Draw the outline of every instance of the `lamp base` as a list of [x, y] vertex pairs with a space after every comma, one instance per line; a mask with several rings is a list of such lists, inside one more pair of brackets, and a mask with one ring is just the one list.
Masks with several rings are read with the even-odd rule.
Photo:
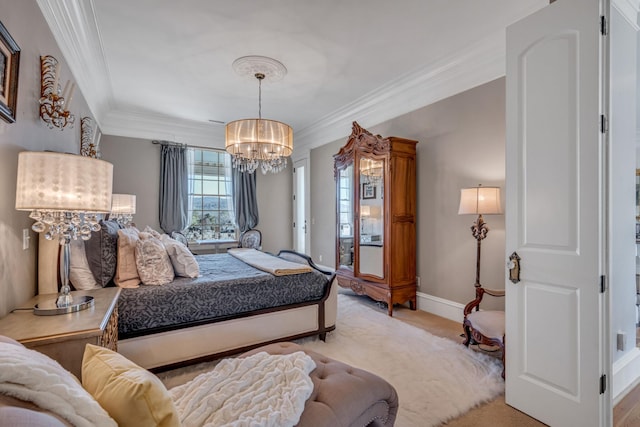
[[94, 306], [94, 298], [91, 296], [80, 296], [75, 298], [71, 304], [62, 307], [58, 307], [56, 299], [52, 299], [35, 305], [34, 310], [34, 314], [39, 315], [54, 315], [65, 314], [80, 311], [88, 308]]

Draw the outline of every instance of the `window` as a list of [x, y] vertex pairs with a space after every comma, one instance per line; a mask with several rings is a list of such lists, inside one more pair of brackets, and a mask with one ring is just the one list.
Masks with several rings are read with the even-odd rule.
[[190, 241], [201, 240], [236, 239], [237, 235], [232, 194], [231, 173], [231, 156], [222, 150], [206, 149], [191, 149], [189, 153], [189, 201], [190, 223], [185, 235]]

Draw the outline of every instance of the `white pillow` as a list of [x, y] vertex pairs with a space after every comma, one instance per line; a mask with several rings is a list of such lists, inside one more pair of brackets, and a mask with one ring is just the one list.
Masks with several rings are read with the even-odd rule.
[[160, 240], [154, 237], [150, 233], [144, 232], [139, 232], [139, 239], [136, 243], [135, 258], [138, 273], [143, 284], [148, 285], [162, 285], [171, 282], [174, 278], [174, 269], [164, 246]]
[[164, 246], [171, 261], [176, 276], [192, 278], [198, 277], [199, 273], [199, 266], [194, 256], [188, 248], [183, 244], [165, 234], [160, 239]]
[[72, 238], [70, 245], [70, 266], [69, 277], [70, 281], [76, 290], [87, 290], [101, 288], [101, 287], [96, 281], [90, 269], [88, 261], [85, 252], [84, 241], [80, 239], [74, 240]]

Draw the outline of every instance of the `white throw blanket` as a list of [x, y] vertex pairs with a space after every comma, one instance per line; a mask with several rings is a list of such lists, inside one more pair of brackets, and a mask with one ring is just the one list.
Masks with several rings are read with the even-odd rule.
[[305, 403], [312, 393], [313, 383], [309, 374], [315, 367], [315, 362], [302, 351], [286, 355], [270, 355], [264, 351], [245, 358], [224, 359], [211, 371], [203, 373], [187, 383], [173, 388], [169, 390], [184, 427], [199, 426], [231, 426], [235, 427], [246, 426], [276, 427], [297, 425], [304, 408]]
[[294, 262], [288, 261], [252, 248], [234, 248], [227, 250], [229, 254], [256, 268], [274, 275], [279, 276], [306, 273], [314, 271], [310, 266]]
[[116, 423], [82, 386], [76, 378], [55, 361], [47, 356], [40, 353], [15, 344], [0, 342], [0, 393], [33, 403], [58, 415], [78, 427], [108, 426], [117, 427]]

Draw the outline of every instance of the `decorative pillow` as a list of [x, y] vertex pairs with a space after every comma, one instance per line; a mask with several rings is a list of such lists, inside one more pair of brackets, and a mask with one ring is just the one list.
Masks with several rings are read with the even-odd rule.
[[150, 234], [146, 232], [139, 232], [139, 239], [136, 243], [135, 256], [138, 273], [142, 282], [146, 285], [162, 285], [171, 282], [174, 278], [174, 272], [172, 264], [165, 248], [161, 241]]
[[124, 288], [135, 288], [139, 287], [140, 279], [136, 265], [135, 252], [136, 245], [139, 239], [139, 231], [134, 227], [130, 227], [118, 230], [117, 253], [117, 266], [114, 281], [117, 286]]
[[117, 353], [102, 347], [86, 344], [82, 365], [82, 385], [116, 421], [119, 427], [157, 426], [162, 427], [180, 426], [179, 417], [173, 402], [167, 390], [158, 377]]
[[84, 241], [80, 239], [71, 240], [70, 247], [70, 265], [69, 278], [71, 283], [76, 290], [87, 290], [101, 287], [96, 281], [90, 268], [86, 255]]
[[175, 231], [171, 233], [171, 238], [185, 245], [186, 246], [188, 246], [188, 241], [185, 235], [179, 232], [175, 232]]
[[117, 262], [117, 231], [123, 227], [114, 220], [100, 220], [101, 231], [96, 232], [92, 232], [90, 240], [85, 241], [85, 251], [89, 266], [97, 283], [103, 287], [107, 286], [112, 280], [115, 274]]
[[161, 235], [161, 233], [160, 233], [149, 226], [146, 226], [144, 230], [143, 231], [150, 234], [154, 237], [158, 239], [160, 239]]
[[76, 377], [62, 367], [59, 363], [42, 353], [3, 340], [0, 344], [0, 375], [0, 394], [9, 395], [21, 400], [31, 402], [41, 408], [52, 412], [68, 421], [74, 426], [108, 426], [117, 427], [116, 423], [80, 383]]
[[194, 256], [187, 247], [178, 241], [166, 235], [162, 235], [160, 239], [164, 246], [173, 266], [174, 272], [176, 276], [187, 277], [191, 278], [198, 277], [199, 273], [199, 266]]

